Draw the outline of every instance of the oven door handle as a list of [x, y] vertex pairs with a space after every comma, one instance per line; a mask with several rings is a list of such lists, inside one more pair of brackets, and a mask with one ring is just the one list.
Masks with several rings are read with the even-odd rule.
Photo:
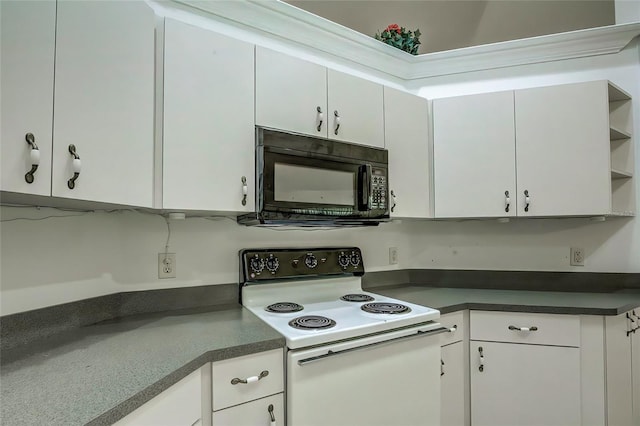
[[403, 340], [419, 336], [429, 336], [444, 333], [449, 331], [449, 328], [442, 327], [427, 331], [418, 330], [417, 333], [412, 334], [391, 339], [355, 347], [338, 351], [333, 351], [329, 350], [328, 353], [304, 359], [297, 361], [298, 365], [302, 366], [311, 363], [323, 360], [334, 356], [370, 348], [376, 346], [394, 343]]

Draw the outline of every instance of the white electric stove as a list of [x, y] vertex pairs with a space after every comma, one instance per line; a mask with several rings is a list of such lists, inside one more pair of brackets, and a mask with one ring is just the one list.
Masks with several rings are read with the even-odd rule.
[[[287, 348], [286, 375], [287, 379], [286, 412], [287, 424], [291, 426], [336, 425], [439, 425], [440, 345], [435, 335], [449, 331], [437, 322], [440, 315], [438, 310], [363, 291], [361, 283], [364, 267], [361, 251], [355, 247], [343, 248], [241, 250], [241, 301], [244, 306], [285, 337]], [[385, 408], [371, 411], [352, 410], [359, 405]], [[393, 386], [380, 386], [380, 380], [393, 379]]]

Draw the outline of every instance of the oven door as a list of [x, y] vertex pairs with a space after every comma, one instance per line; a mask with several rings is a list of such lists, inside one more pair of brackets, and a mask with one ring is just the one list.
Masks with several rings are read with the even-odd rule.
[[337, 426], [440, 425], [440, 345], [436, 335], [446, 331], [437, 322], [423, 325], [312, 349], [289, 351], [287, 358], [287, 424], [291, 426], [303, 425], [308, 426]]

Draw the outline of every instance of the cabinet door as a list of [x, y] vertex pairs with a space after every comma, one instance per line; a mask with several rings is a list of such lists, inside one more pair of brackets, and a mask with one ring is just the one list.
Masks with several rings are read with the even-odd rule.
[[[51, 1], [1, 1], [0, 6], [1, 30], [0, 90], [1, 94], [0, 119], [0, 170], [1, 174], [0, 190], [41, 195], [51, 195], [51, 160], [52, 138], [54, 62], [56, 2]], [[31, 156], [31, 148], [25, 139], [26, 133], [33, 133], [39, 153], [39, 165], [33, 176], [33, 181], [30, 185], [25, 178], [25, 174], [30, 171], [33, 163]]]
[[[163, 189], [163, 208], [168, 209], [184, 209], [218, 211], [254, 211], [254, 143], [254, 46], [207, 30], [167, 18], [165, 23], [164, 76]], [[243, 206], [243, 175], [250, 189]]]
[[441, 423], [442, 426], [462, 426], [466, 424], [465, 419], [464, 377], [464, 352], [463, 341], [441, 347], [441, 350]]
[[328, 135], [330, 139], [384, 148], [385, 144], [384, 139], [383, 86], [379, 84], [333, 70], [328, 70]]
[[[633, 420], [632, 424], [636, 425], [640, 425], [640, 328], [634, 333], [632, 333], [631, 338], [632, 373], [633, 377]], [[638, 310], [634, 310], [634, 316], [636, 319], [636, 327], [640, 327], [640, 321], [636, 315], [635, 315]]]
[[[147, 207], [152, 207], [153, 181], [154, 93], [154, 50], [155, 16], [153, 10], [143, 1], [115, 2], [73, 2], [63, 1], [57, 3], [56, 54], [55, 71], [53, 176], [52, 196]], [[73, 159], [69, 151], [69, 145], [74, 145], [82, 167], [74, 189], [68, 188], [68, 181], [74, 174]]]
[[[560, 426], [581, 425], [580, 387], [580, 348], [472, 341], [470, 351], [471, 387], [471, 423], [475, 426], [514, 426]], [[483, 348], [481, 361], [479, 348]], [[484, 366], [480, 372], [480, 364]]]
[[393, 89], [384, 86], [384, 94], [385, 146], [388, 150], [389, 160], [389, 188], [394, 194], [390, 200], [392, 208], [391, 216], [397, 217], [425, 218], [430, 216], [430, 172], [431, 158], [428, 145], [428, 103], [426, 99]]
[[607, 410], [608, 424], [618, 426], [633, 425], [633, 387], [632, 364], [632, 335], [627, 333], [631, 326], [626, 314], [605, 317], [606, 337], [606, 380]]
[[434, 191], [435, 217], [443, 218], [458, 217], [507, 217], [516, 215], [516, 199], [514, 123], [513, 92], [499, 92], [493, 93], [433, 100], [434, 160]]
[[[516, 155], [518, 195], [518, 216], [594, 215], [608, 213], [611, 209], [611, 181], [609, 169], [609, 154], [608, 101], [606, 82], [601, 81], [521, 90], [515, 91], [516, 127]], [[529, 209], [525, 211], [526, 203], [524, 191], [529, 191]]]
[[[279, 393], [265, 398], [242, 404], [222, 410], [213, 413], [213, 426], [259, 426], [284, 425], [283, 393]], [[271, 420], [271, 413], [275, 420], [272, 424]], [[272, 406], [272, 411], [269, 410]]]
[[256, 95], [255, 118], [257, 125], [314, 136], [326, 137], [328, 121], [327, 104], [327, 71], [325, 67], [261, 47], [256, 47]]
[[114, 426], [192, 426], [202, 417], [202, 368], [189, 375], [161, 393], [114, 424]]

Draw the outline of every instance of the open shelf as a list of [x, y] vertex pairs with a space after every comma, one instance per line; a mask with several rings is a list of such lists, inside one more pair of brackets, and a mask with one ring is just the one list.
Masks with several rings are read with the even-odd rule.
[[611, 178], [614, 179], [623, 179], [632, 178], [633, 174], [629, 172], [623, 171], [624, 170], [611, 169]]
[[608, 85], [608, 96], [609, 102], [612, 102], [624, 100], [630, 100], [632, 99], [631, 95], [613, 83], [609, 82]]
[[611, 216], [635, 216], [635, 182], [633, 175], [635, 167], [632, 140], [632, 124], [633, 120], [631, 95], [609, 81], [608, 84], [609, 118], [611, 180]]
[[610, 127], [610, 140], [614, 140], [629, 139], [631, 138], [631, 134], [622, 130], [618, 129], [614, 127]]

